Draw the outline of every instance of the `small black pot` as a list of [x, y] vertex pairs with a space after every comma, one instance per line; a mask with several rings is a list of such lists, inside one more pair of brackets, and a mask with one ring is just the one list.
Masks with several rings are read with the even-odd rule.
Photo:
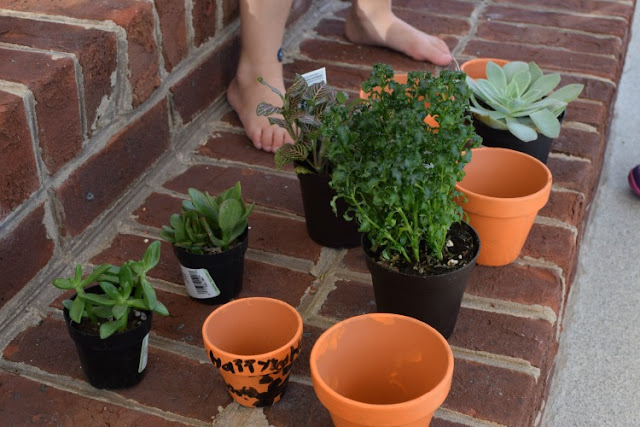
[[[194, 254], [183, 248], [173, 246], [173, 250], [181, 265], [187, 291], [190, 296], [200, 302], [208, 304], [222, 304], [228, 302], [241, 291], [243, 281], [244, 259], [248, 244], [248, 227], [239, 237], [240, 243], [229, 250], [216, 254]], [[206, 270], [208, 276], [201, 270]]]
[[[83, 370], [91, 385], [97, 388], [113, 389], [130, 387], [140, 382], [146, 373], [148, 350], [148, 335], [151, 328], [153, 312], [144, 311], [146, 319], [133, 329], [115, 334], [105, 339], [101, 339], [99, 335], [91, 334], [82, 331], [77, 328], [76, 324], [71, 321], [68, 310], [64, 308], [64, 316], [70, 336], [74, 340]], [[94, 286], [84, 291], [92, 293], [102, 293], [99, 286]]]
[[349, 248], [359, 246], [362, 237], [358, 230], [358, 226], [355, 220], [349, 222], [342, 217], [346, 209], [346, 203], [341, 199], [336, 200], [337, 214], [333, 212], [330, 203], [336, 193], [329, 185], [331, 178], [328, 174], [309, 173], [311, 174], [298, 174], [301, 190], [308, 234], [316, 243], [333, 248]]
[[407, 274], [389, 269], [379, 264], [373, 259], [369, 250], [368, 242], [363, 241], [367, 265], [372, 276], [377, 311], [404, 315], [415, 318], [428, 324], [434, 328], [447, 339], [454, 330], [466, 285], [476, 262], [480, 247], [479, 237], [471, 226], [463, 222], [462, 224], [473, 237], [477, 249], [473, 260], [458, 270], [436, 275], [420, 276]]
[[[538, 133], [538, 137], [535, 141], [524, 142], [519, 139], [509, 131], [491, 128], [475, 118], [473, 118], [473, 123], [477, 134], [481, 136], [483, 140], [482, 145], [489, 147], [495, 147], [511, 149], [528, 154], [536, 158], [546, 164], [550, 152], [553, 139]], [[565, 113], [563, 112], [557, 119], [562, 123]]]

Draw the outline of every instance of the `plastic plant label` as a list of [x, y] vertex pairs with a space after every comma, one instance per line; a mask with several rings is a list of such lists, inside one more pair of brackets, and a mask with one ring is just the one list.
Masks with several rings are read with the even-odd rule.
[[187, 292], [190, 296], [197, 299], [201, 299], [217, 297], [221, 293], [208, 271], [205, 269], [192, 269], [182, 266], [181, 268]]
[[138, 373], [141, 373], [145, 369], [147, 365], [148, 355], [148, 351], [149, 333], [147, 333], [142, 342], [140, 358], [139, 357], [139, 362]]
[[323, 67], [321, 68], [301, 75], [305, 80], [309, 86], [318, 83], [322, 82], [327, 83], [326, 70], [327, 68]]

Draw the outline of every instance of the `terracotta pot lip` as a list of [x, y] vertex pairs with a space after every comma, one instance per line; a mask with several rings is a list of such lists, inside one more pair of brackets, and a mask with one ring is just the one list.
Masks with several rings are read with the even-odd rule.
[[[484, 57], [477, 57], [479, 58], [474, 58], [464, 62], [460, 67], [460, 70], [464, 72], [468, 75], [465, 70], [465, 69], [477, 64], [493, 62], [502, 67], [508, 63], [513, 61], [500, 58]], [[472, 79], [474, 78], [470, 76]]]
[[530, 161], [539, 165], [544, 170], [548, 180], [544, 186], [534, 193], [518, 197], [499, 197], [489, 196], [474, 192], [466, 189], [460, 185], [460, 182], [456, 183], [455, 188], [466, 195], [467, 197], [471, 196], [476, 199], [489, 202], [502, 201], [507, 202], [522, 203], [531, 200], [536, 200], [544, 195], [549, 193], [552, 185], [552, 175], [548, 167], [543, 162], [532, 156], [512, 149], [496, 147], [481, 147], [472, 149], [472, 153], [475, 152], [492, 151], [497, 152], [499, 151], [509, 155]]
[[[289, 347], [296, 346], [303, 332], [303, 322], [302, 318], [296, 309], [289, 304], [279, 299], [264, 297], [248, 297], [233, 300], [219, 307], [210, 313], [205, 320], [202, 327], [202, 333], [204, 342], [206, 346], [215, 350], [218, 357], [223, 357], [231, 359], [264, 358], [264, 359], [271, 358], [278, 355], [285, 347], [288, 352]], [[208, 328], [209, 324], [213, 322], [216, 315], [232, 306], [246, 304], [253, 302], [268, 302], [285, 308], [293, 314], [296, 320], [297, 326], [296, 331], [291, 339], [281, 347], [265, 353], [246, 355], [242, 355], [229, 352], [219, 348], [211, 343], [208, 336], [205, 332]]]
[[[454, 357], [450, 346], [445, 338], [439, 332], [429, 325], [421, 321], [407, 316], [391, 313], [369, 313], [367, 314], [351, 317], [340, 322], [332, 326], [323, 333], [318, 339], [316, 343], [324, 339], [334, 331], [339, 329], [350, 323], [368, 319], [394, 319], [412, 323], [422, 327], [431, 333], [435, 335], [444, 348], [447, 354], [447, 368], [444, 374], [433, 388], [427, 392], [413, 399], [398, 403], [388, 404], [373, 404], [362, 402], [348, 398], [336, 392], [323, 381], [318, 372], [318, 368], [314, 362], [317, 358], [318, 346], [314, 344], [310, 356], [310, 364], [311, 376], [322, 390], [331, 397], [332, 401], [340, 401], [367, 413], [376, 413], [392, 411], [397, 411], [401, 413], [416, 407], [424, 407], [427, 401], [431, 400], [432, 396], [439, 393], [441, 389], [451, 387], [446, 378], [452, 378], [454, 366]], [[434, 411], [442, 402], [433, 408]], [[335, 409], [327, 407], [332, 411]]]

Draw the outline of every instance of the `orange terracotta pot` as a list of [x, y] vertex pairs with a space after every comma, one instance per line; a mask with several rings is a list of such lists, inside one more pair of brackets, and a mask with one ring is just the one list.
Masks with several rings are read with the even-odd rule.
[[427, 324], [409, 317], [387, 313], [373, 313], [350, 318], [337, 324], [325, 331], [315, 343], [310, 356], [311, 373], [314, 389], [319, 399], [329, 411], [336, 427], [377, 426], [388, 426], [423, 427], [428, 425], [435, 411], [444, 401], [450, 390], [454, 361], [450, 346], [441, 334]]
[[292, 365], [299, 355], [303, 325], [302, 319], [296, 309], [284, 302], [276, 299], [256, 297], [235, 300], [219, 307], [208, 316], [202, 327], [202, 335], [209, 358], [219, 370], [233, 399], [241, 405], [251, 407], [267, 406], [280, 400], [286, 390]]
[[[394, 74], [394, 81], [402, 84], [406, 84], [408, 79], [408, 73], [401, 73], [399, 74]], [[424, 121], [426, 124], [433, 128], [439, 128], [439, 124], [433, 116], [427, 115]], [[358, 96], [362, 99], [368, 99], [368, 95], [361, 89]], [[428, 108], [430, 104], [425, 102], [425, 106]], [[378, 87], [378, 93], [380, 91]]]
[[470, 78], [475, 79], [487, 79], [486, 70], [486, 66], [488, 62], [493, 62], [502, 67], [510, 61], [501, 59], [491, 58], [476, 58], [466, 62], [461, 65], [461, 71], [467, 74]]
[[546, 165], [532, 156], [510, 149], [490, 147], [472, 149], [472, 159], [464, 168], [466, 174], [463, 180], [456, 185], [456, 189], [466, 195], [467, 203], [459, 203], [469, 218], [469, 222], [479, 235], [482, 246], [476, 263], [487, 266], [502, 266], [513, 262], [518, 256], [524, 244], [538, 212], [548, 200], [552, 183], [552, 175]]

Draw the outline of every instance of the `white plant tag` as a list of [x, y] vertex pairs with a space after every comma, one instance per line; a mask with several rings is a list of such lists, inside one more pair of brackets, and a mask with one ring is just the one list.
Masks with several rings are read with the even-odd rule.
[[309, 86], [313, 85], [313, 84], [322, 82], [327, 83], [326, 69], [327, 68], [323, 67], [321, 68], [301, 75], [305, 80]]
[[210, 298], [217, 297], [221, 293], [208, 271], [205, 269], [191, 269], [181, 265], [181, 268], [187, 292], [192, 297], [198, 299]]
[[142, 342], [141, 352], [139, 362], [138, 373], [141, 373], [145, 369], [147, 365], [148, 355], [148, 351], [149, 333], [147, 333]]

